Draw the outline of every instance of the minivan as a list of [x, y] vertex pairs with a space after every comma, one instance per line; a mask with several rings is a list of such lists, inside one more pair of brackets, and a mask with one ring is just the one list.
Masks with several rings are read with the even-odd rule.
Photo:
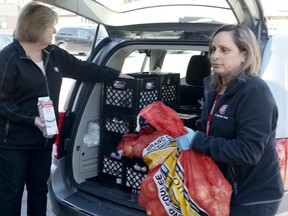
[[[63, 112], [60, 113], [59, 127], [60, 135], [55, 146], [55, 153], [49, 181], [49, 192], [54, 214], [59, 215], [68, 215], [126, 216], [147, 215], [138, 202], [139, 187], [147, 172], [144, 162], [137, 159], [121, 157], [117, 153], [117, 146], [121, 140], [123, 134], [135, 132], [138, 111], [143, 107], [156, 100], [162, 100], [185, 117], [186, 124], [193, 128], [197, 129], [201, 107], [203, 90], [202, 83], [204, 76], [209, 75], [204, 59], [207, 54], [209, 42], [214, 31], [223, 24], [245, 24], [254, 32], [259, 42], [263, 58], [261, 76], [268, 84], [275, 98], [279, 111], [279, 117], [277, 131], [277, 146], [281, 146], [282, 153], [279, 157], [285, 192], [277, 216], [288, 215], [288, 161], [287, 157], [288, 145], [288, 130], [287, 126], [288, 118], [288, 61], [288, 35], [277, 35], [269, 36], [263, 9], [260, 0], [174, 0], [144, 1], [68, 0], [57, 1], [49, 0], [41, 0], [42, 2], [71, 11], [95, 22], [104, 27], [109, 34], [92, 48], [87, 60], [101, 65], [105, 65], [121, 71], [121, 74], [142, 74], [143, 78], [135, 79], [119, 78], [113, 82], [104, 84], [100, 83], [94, 84], [75, 81], [69, 91]], [[154, 92], [156, 86], [158, 93]], [[164, 78], [159, 80], [159, 76]], [[194, 63], [189, 64], [190, 60]]]

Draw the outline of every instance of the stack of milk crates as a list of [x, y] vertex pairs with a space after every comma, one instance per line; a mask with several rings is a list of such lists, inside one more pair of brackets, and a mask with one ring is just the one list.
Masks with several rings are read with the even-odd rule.
[[145, 163], [141, 160], [133, 158], [129, 158], [119, 155], [117, 151], [117, 147], [121, 140], [123, 134], [132, 133], [136, 133], [137, 121], [141, 128], [145, 127], [148, 123], [142, 118], [136, 120], [140, 110], [149, 104], [159, 100], [164, 102], [168, 106], [176, 110], [179, 105], [179, 97], [180, 77], [180, 73], [152, 73], [144, 72], [142, 73], [133, 73], [127, 74], [134, 78], [118, 78], [111, 82], [103, 84], [103, 105], [101, 127], [103, 130], [102, 142], [100, 152], [101, 161], [103, 162], [100, 167], [102, 177], [109, 181], [113, 181], [123, 189], [130, 191], [134, 194], [138, 194], [140, 189], [140, 184], [146, 176], [148, 169]]

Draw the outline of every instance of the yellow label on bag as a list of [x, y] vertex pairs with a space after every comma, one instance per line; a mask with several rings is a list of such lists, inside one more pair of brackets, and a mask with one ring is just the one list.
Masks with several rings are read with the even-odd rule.
[[159, 164], [162, 164], [160, 168], [153, 177], [155, 183], [156, 183], [158, 191], [158, 196], [167, 213], [171, 216], [209, 216], [206, 212], [198, 206], [190, 196], [187, 188], [184, 183], [184, 173], [183, 168], [178, 160], [179, 152], [177, 148], [177, 144], [175, 139], [168, 135], [164, 135], [159, 137], [148, 145], [143, 151], [142, 156], [145, 163], [146, 163], [150, 170]]
[[181, 165], [178, 161], [178, 157], [179, 153], [177, 149], [174, 149], [169, 156], [162, 165], [161, 168], [157, 171], [153, 177], [158, 189], [158, 196], [162, 204], [166, 210], [169, 215], [174, 216], [209, 216], [203, 209], [199, 207], [189, 195], [188, 190], [184, 183], [184, 173], [183, 169]]
[[163, 163], [166, 159], [171, 153], [173, 151], [177, 148], [177, 144], [174, 138], [168, 135], [164, 135], [159, 137], [148, 145], [143, 151], [142, 156], [144, 161], [150, 169], [151, 169], [157, 165]]

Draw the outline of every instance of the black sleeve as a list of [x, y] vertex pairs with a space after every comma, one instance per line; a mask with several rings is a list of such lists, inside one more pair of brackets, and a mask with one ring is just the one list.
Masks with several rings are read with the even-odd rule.
[[96, 64], [83, 61], [70, 54], [63, 50], [57, 49], [57, 54], [61, 60], [61, 62], [63, 66], [63, 76], [65, 77], [83, 81], [86, 82], [104, 82], [111, 81], [115, 79], [119, 76], [120, 72], [112, 68], [105, 66], [100, 66]]

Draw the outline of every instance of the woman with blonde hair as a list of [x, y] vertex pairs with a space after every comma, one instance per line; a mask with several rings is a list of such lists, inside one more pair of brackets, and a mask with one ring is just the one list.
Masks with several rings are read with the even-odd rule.
[[178, 138], [177, 142], [180, 150], [191, 149], [199, 153], [209, 155], [217, 164], [226, 178], [232, 186], [233, 190], [230, 206], [230, 216], [246, 216], [250, 215], [265, 216], [275, 216], [283, 194], [283, 186], [275, 144], [275, 139], [278, 114], [278, 110], [272, 94], [266, 83], [258, 76], [260, 71], [261, 57], [258, 43], [254, 34], [249, 28], [243, 25], [225, 25], [216, 30], [209, 45], [209, 56], [213, 71], [212, 76], [205, 79], [204, 104], [201, 118], [203, 131], [197, 131], [187, 128], [188, 133]]
[[20, 216], [21, 212], [21, 204], [24, 187], [26, 184], [27, 194], [27, 215], [32, 216], [46, 216], [47, 194], [48, 190], [47, 183], [50, 173], [52, 146], [55, 141], [55, 136], [43, 134], [44, 125], [40, 120], [37, 106], [38, 98], [48, 97], [53, 101], [56, 118], [58, 121], [58, 103], [60, 90], [63, 76], [86, 82], [103, 82], [110, 81], [118, 77], [119, 72], [111, 68], [82, 61], [53, 44], [52, 43], [53, 36], [56, 32], [55, 26], [58, 20], [58, 14], [50, 8], [41, 4], [35, 2], [31, 2], [24, 6], [19, 15], [14, 35], [14, 41], [3, 49], [0, 53], [0, 195], [0, 212], [1, 216]]

